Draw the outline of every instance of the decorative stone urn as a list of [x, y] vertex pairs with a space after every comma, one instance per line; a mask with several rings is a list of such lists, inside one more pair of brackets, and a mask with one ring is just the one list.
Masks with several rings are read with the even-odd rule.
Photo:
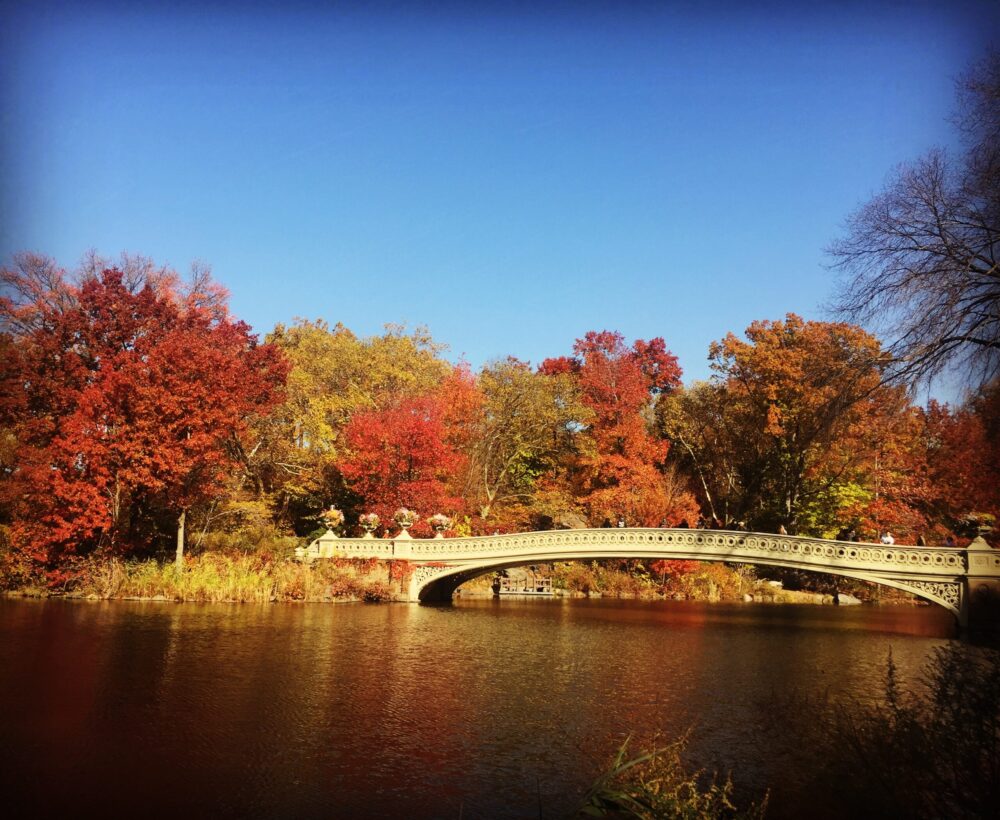
[[362, 538], [369, 539], [373, 538], [373, 532], [381, 523], [378, 515], [374, 513], [366, 513], [359, 516], [359, 523], [364, 531]]
[[451, 518], [439, 513], [428, 519], [428, 522], [434, 531], [435, 533], [434, 539], [443, 539], [444, 537], [443, 532], [451, 526]]
[[412, 539], [412, 536], [408, 533], [408, 529], [418, 520], [419, 516], [414, 512], [406, 508], [399, 508], [394, 515], [394, 522], [399, 526], [401, 531], [396, 537], [398, 539]]
[[337, 537], [336, 532], [343, 524], [345, 519], [343, 513], [339, 510], [331, 506], [329, 509], [321, 513], [320, 517], [327, 528], [327, 537]]

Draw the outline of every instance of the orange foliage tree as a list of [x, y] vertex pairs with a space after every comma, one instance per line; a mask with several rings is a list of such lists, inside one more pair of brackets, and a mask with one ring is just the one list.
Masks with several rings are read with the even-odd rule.
[[961, 407], [953, 408], [932, 401], [925, 412], [927, 459], [927, 467], [936, 492], [934, 499], [936, 517], [955, 531], [976, 517], [991, 516], [995, 520], [1000, 513], [1000, 426], [1000, 383], [983, 391]]
[[[842, 445], [857, 438], [880, 418], [878, 408], [891, 398], [881, 386], [882, 352], [878, 340], [860, 328], [842, 323], [808, 322], [790, 313], [785, 320], [752, 322], [743, 340], [731, 334], [709, 348], [716, 383], [693, 408], [706, 417], [694, 425], [682, 418], [667, 435], [685, 436], [685, 452], [716, 498], [726, 498], [727, 518], [765, 530], [782, 525], [795, 533], [803, 508], [814, 502], [856, 467], [861, 454], [856, 447]], [[728, 443], [720, 454], [709, 443], [720, 437]], [[724, 458], [724, 464], [710, 463]]]
[[568, 373], [577, 377], [583, 402], [592, 415], [589, 431], [594, 443], [593, 451], [580, 457], [578, 480], [583, 503], [587, 506], [592, 522], [622, 518], [632, 526], [655, 526], [662, 523], [674, 524], [694, 508], [689, 497], [670, 499], [662, 471], [669, 444], [653, 437], [645, 416], [655, 394], [668, 392], [680, 384], [681, 369], [662, 339], [639, 340], [628, 348], [621, 333], [607, 331], [590, 332], [574, 344], [574, 357], [545, 360], [540, 371], [552, 375]]

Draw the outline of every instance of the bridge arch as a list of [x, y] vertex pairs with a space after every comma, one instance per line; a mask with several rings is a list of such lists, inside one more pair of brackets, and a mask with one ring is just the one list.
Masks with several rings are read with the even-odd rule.
[[425, 604], [438, 604], [450, 602], [459, 586], [478, 577], [500, 571], [528, 565], [558, 562], [624, 559], [659, 560], [691, 560], [708, 563], [736, 563], [796, 570], [834, 575], [900, 589], [948, 610], [958, 619], [961, 615], [960, 591], [957, 584], [929, 584], [925, 582], [900, 580], [874, 576], [870, 573], [835, 568], [823, 569], [775, 560], [769, 561], [739, 557], [724, 558], [702, 556], [681, 558], [659, 554], [650, 555], [617, 553], [613, 555], [557, 556], [539, 555], [521, 559], [491, 561], [473, 566], [433, 567], [428, 571], [423, 567], [417, 567], [416, 589], [411, 592], [411, 598]]

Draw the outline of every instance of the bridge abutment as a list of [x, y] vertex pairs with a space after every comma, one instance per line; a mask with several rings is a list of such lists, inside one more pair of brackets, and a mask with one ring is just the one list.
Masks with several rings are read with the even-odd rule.
[[991, 548], [980, 535], [967, 547], [968, 563], [968, 573], [963, 580], [962, 604], [959, 618], [960, 626], [970, 631], [983, 631], [1000, 632], [1000, 569], [1000, 552]]

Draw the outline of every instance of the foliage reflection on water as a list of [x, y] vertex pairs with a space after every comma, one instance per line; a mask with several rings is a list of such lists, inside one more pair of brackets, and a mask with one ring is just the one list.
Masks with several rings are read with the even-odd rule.
[[877, 691], [890, 644], [902, 677], [915, 675], [932, 649], [949, 641], [953, 627], [948, 613], [932, 608], [841, 609], [811, 606], [719, 605], [601, 601], [480, 601], [445, 607], [337, 605], [221, 605], [0, 601], [0, 695], [10, 707], [0, 719], [0, 765], [7, 795], [27, 809], [77, 810], [86, 803], [116, 815], [151, 806], [155, 814], [188, 811], [245, 815], [511, 817], [564, 814], [575, 806], [609, 755], [629, 732], [674, 737], [692, 727], [692, 764], [731, 773], [748, 795], [772, 787], [771, 815], [792, 814], [801, 796], [781, 768], [781, 751], [797, 741], [782, 725], [768, 725], [769, 706], [791, 692], [837, 696]]

